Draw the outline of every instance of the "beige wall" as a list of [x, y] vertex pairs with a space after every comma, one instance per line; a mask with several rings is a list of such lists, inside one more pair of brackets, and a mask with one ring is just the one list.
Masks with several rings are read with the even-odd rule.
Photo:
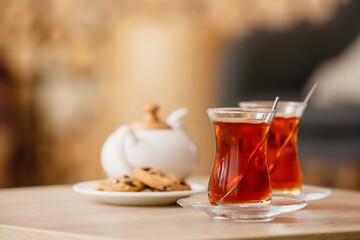
[[190, 113], [182, 120], [187, 130], [200, 148], [200, 162], [196, 175], [208, 174], [213, 160], [214, 144], [210, 123], [206, 114], [206, 108], [219, 105], [220, 74], [224, 51], [233, 37], [239, 37], [261, 26], [274, 29], [284, 29], [304, 20], [318, 22], [330, 16], [338, 4], [338, 0], [300, 1], [264, 1], [260, 0], [228, 1], [162, 1], [120, 1], [52, 0], [36, 4], [31, 0], [2, 0], [0, 4], [0, 64], [10, 72], [6, 85], [0, 85], [0, 90], [13, 93], [9, 95], [1, 94], [0, 99], [7, 107], [2, 108], [2, 114], [15, 113], [5, 121], [1, 119], [0, 150], [0, 186], [11, 186], [68, 183], [84, 180], [105, 177], [100, 165], [100, 149], [106, 137], [120, 125], [128, 123], [141, 118], [141, 106], [146, 103], [154, 102], [160, 105], [160, 115], [163, 119], [172, 111], [181, 107], [187, 107]]

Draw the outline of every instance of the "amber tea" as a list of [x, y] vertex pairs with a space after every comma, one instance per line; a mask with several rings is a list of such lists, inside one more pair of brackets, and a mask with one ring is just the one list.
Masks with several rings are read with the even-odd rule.
[[241, 116], [229, 114], [221, 117], [215, 115], [210, 109], [208, 112], [212, 122], [215, 135], [216, 147], [215, 157], [209, 182], [208, 193], [210, 203], [215, 205], [224, 204], [233, 204], [270, 202], [271, 197], [271, 187], [266, 155], [266, 143], [270, 126], [274, 113], [272, 111], [258, 114], [250, 113]]
[[297, 190], [301, 188], [303, 182], [301, 170], [298, 158], [297, 145], [297, 137], [299, 126], [299, 118], [295, 117], [275, 117], [271, 127], [268, 142], [268, 161], [272, 185], [273, 189], [280, 191], [288, 191]]
[[[288, 192], [295, 192], [300, 190], [303, 183], [302, 174], [298, 157], [297, 138], [300, 119], [307, 104], [300, 102], [282, 102], [280, 101], [277, 107], [277, 113], [271, 126], [268, 141], [268, 161], [270, 173], [272, 188], [275, 191]], [[271, 106], [271, 102], [241, 102], [239, 106], [253, 109], [260, 108], [269, 107]]]

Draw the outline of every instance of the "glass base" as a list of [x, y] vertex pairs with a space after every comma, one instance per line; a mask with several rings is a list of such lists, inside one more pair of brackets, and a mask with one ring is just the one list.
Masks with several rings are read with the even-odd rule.
[[220, 204], [209, 203], [212, 204], [214, 206], [218, 206], [235, 207], [240, 207], [238, 206], [245, 207], [249, 207], [265, 205], [270, 205], [271, 201], [271, 197], [270, 199], [263, 200], [256, 202], [248, 202], [230, 203], [218, 203]]
[[263, 204], [259, 203], [255, 204], [242, 204], [220, 205], [216, 206], [210, 204], [207, 195], [198, 195], [178, 200], [177, 203], [182, 206], [182, 207], [201, 211], [209, 215], [213, 220], [220, 221], [243, 222], [267, 222], [273, 220], [278, 214], [295, 211], [305, 207], [307, 204], [307, 202], [303, 200], [291, 198], [273, 197], [270, 204]]
[[284, 197], [289, 197], [303, 200], [308, 201], [317, 200], [322, 199], [328, 196], [332, 193], [331, 189], [314, 186], [308, 185], [303, 185], [301, 190], [295, 191], [273, 191], [272, 194], [273, 196]]

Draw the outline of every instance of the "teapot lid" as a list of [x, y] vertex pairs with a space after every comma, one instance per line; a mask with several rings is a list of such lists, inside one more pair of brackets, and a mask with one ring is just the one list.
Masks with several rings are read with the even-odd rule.
[[142, 107], [144, 112], [143, 117], [140, 121], [133, 122], [131, 125], [132, 128], [136, 130], [141, 129], [171, 129], [171, 127], [167, 124], [165, 122], [161, 122], [157, 116], [157, 112], [159, 108], [156, 104], [148, 104]]

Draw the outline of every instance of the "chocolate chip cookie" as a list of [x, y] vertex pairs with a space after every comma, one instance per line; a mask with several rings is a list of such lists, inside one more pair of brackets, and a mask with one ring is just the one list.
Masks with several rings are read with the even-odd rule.
[[176, 191], [191, 190], [191, 189], [190, 185], [183, 180], [179, 181], [181, 182], [178, 182], [175, 188], [176, 188]]
[[143, 167], [138, 167], [134, 169], [133, 174], [134, 177], [141, 182], [150, 187], [162, 191], [175, 191], [179, 190], [181, 180], [174, 174], [168, 171], [158, 169], [151, 167], [145, 167], [141, 166]]
[[126, 175], [122, 177], [110, 177], [104, 181], [100, 183], [94, 188], [95, 190], [106, 191], [130, 192], [134, 192], [142, 190], [145, 187], [143, 183], [134, 178]]

